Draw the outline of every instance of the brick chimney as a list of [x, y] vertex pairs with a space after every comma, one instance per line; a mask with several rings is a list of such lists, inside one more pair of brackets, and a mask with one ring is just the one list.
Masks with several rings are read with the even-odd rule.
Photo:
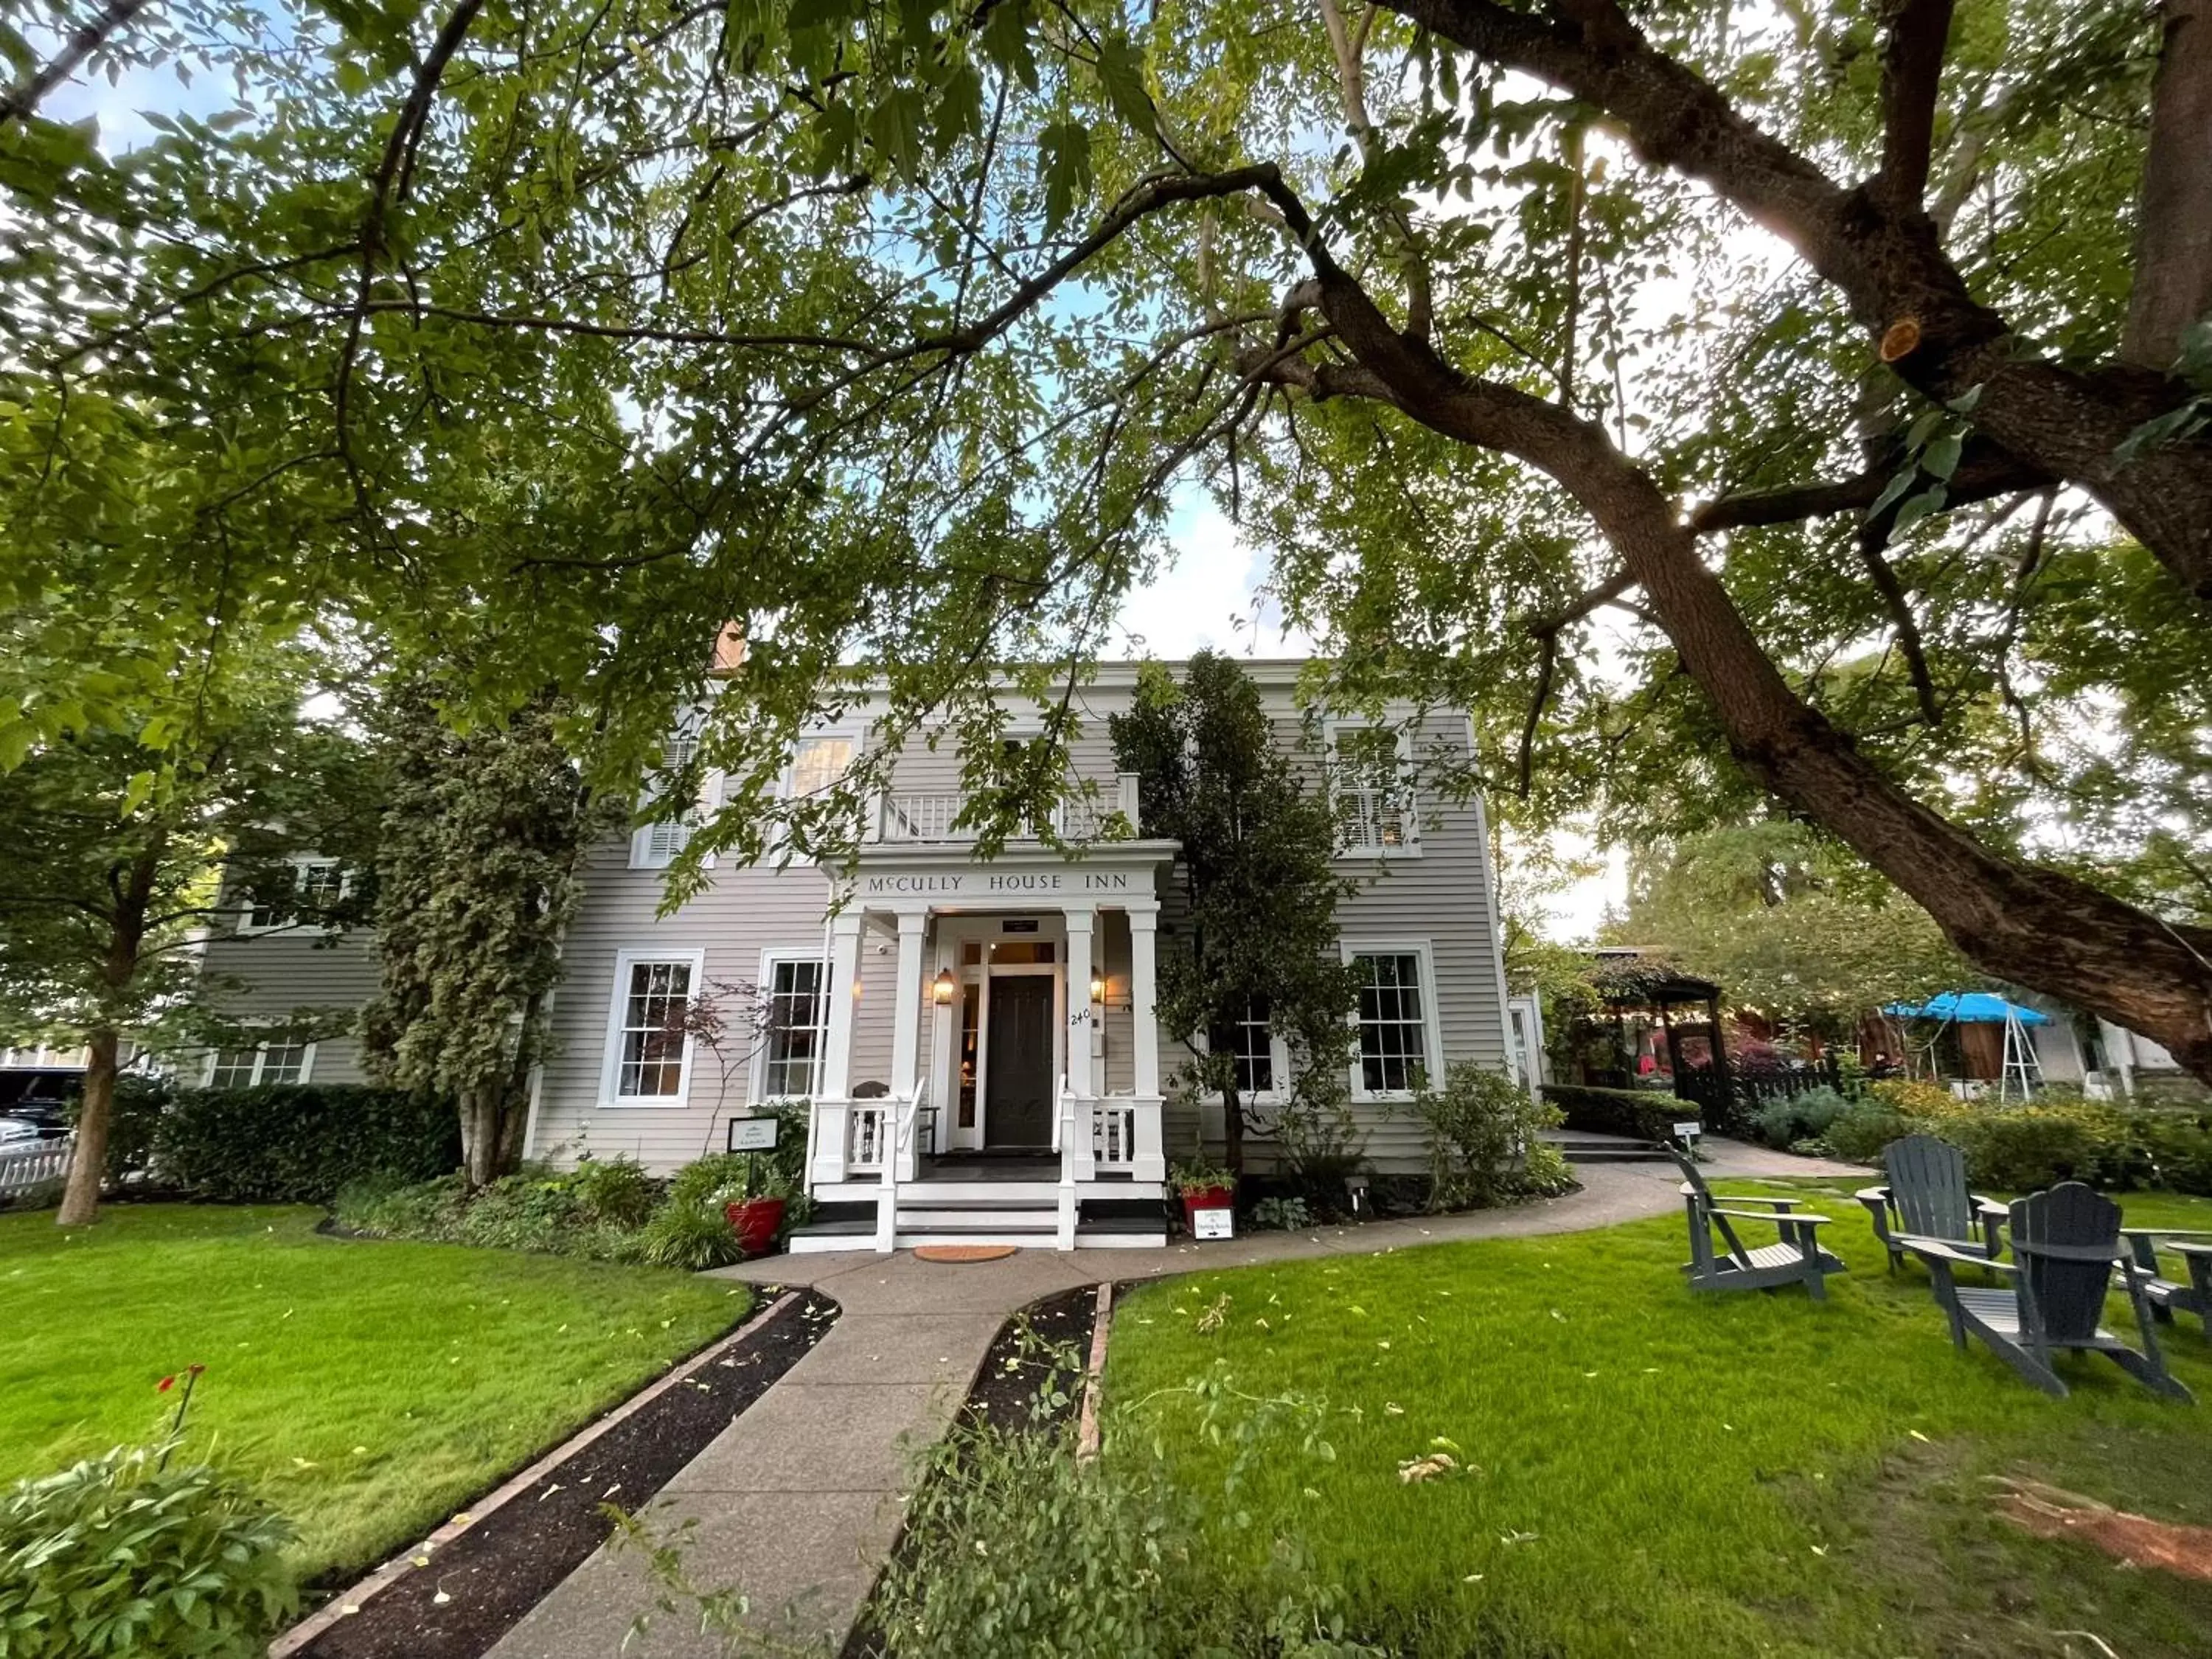
[[725, 624], [715, 640], [710, 666], [710, 673], [718, 676], [732, 676], [741, 667], [745, 655], [746, 643], [741, 623], [733, 621]]

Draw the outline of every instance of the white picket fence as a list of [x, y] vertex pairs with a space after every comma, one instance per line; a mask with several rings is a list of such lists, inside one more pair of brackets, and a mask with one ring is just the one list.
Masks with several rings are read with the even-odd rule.
[[74, 1146], [74, 1135], [55, 1139], [0, 1145], [0, 1199], [10, 1198], [65, 1177]]

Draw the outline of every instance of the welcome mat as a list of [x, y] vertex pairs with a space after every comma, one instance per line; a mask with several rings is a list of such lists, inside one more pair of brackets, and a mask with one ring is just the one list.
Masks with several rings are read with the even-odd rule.
[[914, 1253], [917, 1259], [927, 1261], [945, 1263], [967, 1263], [993, 1261], [1012, 1255], [1018, 1247], [1010, 1244], [927, 1244], [916, 1247]]

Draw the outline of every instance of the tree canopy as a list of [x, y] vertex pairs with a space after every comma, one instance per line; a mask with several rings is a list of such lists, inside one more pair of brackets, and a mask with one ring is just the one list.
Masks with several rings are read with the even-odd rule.
[[[1210, 489], [1272, 553], [1280, 604], [1328, 650], [1334, 701], [1456, 700], [1476, 712], [1479, 781], [1524, 795], [1527, 822], [1595, 805], [1608, 834], [1686, 833], [1775, 796], [1899, 885], [1981, 966], [2144, 1030], [2212, 1077], [2212, 936], [2203, 926], [2212, 537], [2212, 160], [2200, 137], [2212, 57], [2201, 0], [1899, 0], [1775, 9], [1650, 0], [1174, 1], [1150, 9], [1034, 0], [951, 9], [863, 0], [714, 3], [109, 6], [75, 36], [17, 0], [0, 122], [7, 336], [0, 385], [6, 578], [19, 592], [58, 549], [93, 545], [118, 590], [157, 592], [173, 570], [322, 599], [465, 671], [469, 698], [509, 708], [556, 684], [605, 735], [594, 766], [635, 784], [732, 617], [750, 648], [701, 745], [733, 786], [692, 854], [766, 847], [772, 785], [798, 724], [873, 667], [892, 688], [886, 738], [939, 717], [982, 783], [1005, 765], [979, 660], [1015, 661], [1067, 732], [1066, 684], [1109, 637], [1116, 597], [1152, 566], [1177, 492]], [[40, 108], [72, 75], [185, 61], [240, 90], [115, 156]], [[0, 753], [42, 740], [0, 709]]]

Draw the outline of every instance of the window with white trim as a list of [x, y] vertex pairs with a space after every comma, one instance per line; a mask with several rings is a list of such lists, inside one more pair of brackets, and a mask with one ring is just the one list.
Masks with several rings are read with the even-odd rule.
[[767, 1098], [800, 1098], [816, 1092], [827, 1036], [826, 965], [819, 957], [770, 958], [763, 988], [767, 1001], [767, 1024], [763, 1048], [762, 1096]]
[[1269, 1022], [1270, 1009], [1265, 998], [1255, 998], [1243, 1010], [1234, 1027], [1235, 1083], [1240, 1097], [1249, 1098], [1273, 1093], [1280, 1081], [1274, 1040]]
[[1361, 1091], [1369, 1095], [1406, 1093], [1419, 1086], [1430, 1069], [1428, 1010], [1421, 953], [1407, 951], [1359, 952], [1350, 958], [1358, 974], [1358, 1075]]
[[1404, 734], [1387, 728], [1346, 725], [1334, 727], [1331, 735], [1331, 786], [1338, 826], [1339, 852], [1345, 854], [1403, 855], [1418, 850], [1418, 815], [1408, 777], [1408, 743]]
[[[695, 798], [685, 802], [679, 811], [638, 828], [633, 838], [630, 864], [633, 868], [665, 868], [681, 854], [700, 823], [700, 802]], [[671, 736], [664, 750], [660, 775], [679, 776], [696, 757], [699, 739], [695, 731], [680, 730]], [[654, 796], [656, 805], [673, 805], [672, 801], [661, 799], [661, 792], [648, 785], [648, 793]]]
[[793, 837], [793, 851], [802, 858], [812, 856], [812, 844], [826, 836], [833, 842], [843, 832], [857, 835], [863, 804], [856, 800], [836, 805], [837, 816], [851, 816], [855, 821], [841, 829], [834, 823], [819, 830], [830, 809], [829, 800], [843, 783], [858, 754], [859, 737], [850, 732], [823, 732], [799, 738], [782, 781], [781, 793], [787, 811], [794, 809], [812, 822], [786, 826], [797, 832]]
[[308, 1081], [313, 1044], [299, 1042], [280, 1042], [217, 1051], [210, 1054], [204, 1085], [215, 1090]]
[[616, 989], [611, 1097], [619, 1102], [681, 1101], [685, 1097], [690, 1042], [682, 1026], [697, 970], [695, 958], [623, 957]]
[[339, 860], [302, 854], [288, 859], [289, 881], [280, 893], [257, 892], [248, 897], [240, 927], [241, 932], [266, 932], [302, 922], [313, 924], [322, 913], [337, 904], [351, 891], [352, 876]]

